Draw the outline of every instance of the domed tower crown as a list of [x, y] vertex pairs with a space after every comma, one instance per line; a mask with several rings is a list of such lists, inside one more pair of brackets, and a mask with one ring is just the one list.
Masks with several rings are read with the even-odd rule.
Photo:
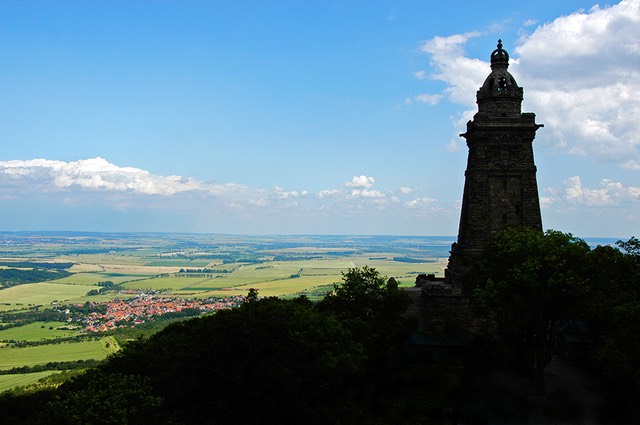
[[477, 101], [479, 108], [479, 112], [485, 112], [502, 116], [515, 114], [519, 114], [521, 110], [521, 103], [523, 99], [523, 89], [517, 85], [515, 78], [511, 75], [507, 69], [509, 65], [509, 55], [507, 51], [503, 49], [502, 41], [498, 40], [497, 47], [491, 54], [491, 72], [477, 93]]

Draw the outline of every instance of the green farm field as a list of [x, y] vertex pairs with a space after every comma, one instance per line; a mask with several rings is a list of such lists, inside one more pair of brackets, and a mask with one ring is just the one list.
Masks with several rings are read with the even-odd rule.
[[68, 325], [63, 322], [34, 322], [26, 325], [0, 330], [0, 341], [7, 341], [11, 340], [16, 341], [37, 341], [60, 338], [77, 336], [83, 334], [76, 330], [65, 329]]
[[316, 290], [331, 291], [333, 283], [337, 283], [341, 280], [338, 276], [305, 277], [303, 276], [299, 278], [282, 279], [264, 282], [254, 283], [238, 286], [226, 291], [211, 291], [218, 294], [213, 296], [222, 296], [222, 294], [237, 295], [246, 295], [250, 288], [258, 289], [260, 296], [268, 296], [285, 297], [302, 293], [313, 292]]
[[0, 290], [0, 303], [4, 303], [9, 304], [15, 308], [27, 306], [50, 305], [53, 301], [66, 302], [82, 296], [95, 287], [83, 285], [70, 285], [55, 283], [34, 283], [30, 284], [23, 284]]
[[109, 265], [114, 264], [132, 266], [143, 266], [148, 260], [147, 258], [141, 255], [137, 255], [130, 253], [122, 254], [114, 253], [112, 254], [82, 254], [69, 256], [65, 255], [59, 257], [59, 261], [69, 261], [82, 264], [105, 265]]
[[61, 284], [80, 285], [94, 285], [100, 282], [110, 281], [115, 284], [149, 278], [149, 275], [145, 274], [108, 273], [104, 272], [79, 272], [67, 277], [55, 281], [55, 283]]
[[51, 375], [55, 373], [59, 373], [59, 371], [44, 371], [42, 372], [38, 372], [22, 374], [14, 374], [0, 375], [0, 392], [2, 392], [17, 387], [30, 385], [35, 383], [41, 379]]
[[210, 265], [220, 264], [220, 261], [216, 262], [211, 260], [203, 259], [192, 259], [192, 260], [181, 258], [155, 258], [143, 264], [146, 266], [153, 267], [168, 267], [191, 268], [204, 268]]
[[0, 348], [0, 370], [4, 370], [11, 369], [15, 367], [41, 365], [51, 362], [62, 362], [78, 360], [87, 360], [91, 359], [100, 360], [104, 359], [110, 354], [115, 352], [119, 347], [112, 336], [98, 340], [92, 340], [77, 342], [70, 342], [51, 345], [43, 345], [20, 348], [10, 347]]

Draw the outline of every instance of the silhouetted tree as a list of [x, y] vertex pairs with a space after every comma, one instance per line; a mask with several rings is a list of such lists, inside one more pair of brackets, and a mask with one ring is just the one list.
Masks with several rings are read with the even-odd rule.
[[561, 322], [575, 317], [578, 297], [584, 281], [583, 267], [589, 248], [585, 242], [568, 234], [551, 230], [544, 233], [534, 229], [522, 227], [507, 230], [490, 242], [481, 259], [471, 271], [467, 281], [475, 283], [474, 300], [489, 314], [495, 318], [499, 335], [508, 347], [512, 348], [515, 365], [524, 372], [528, 373], [536, 389], [544, 393], [544, 370], [551, 360], [555, 328]]
[[390, 348], [406, 340], [413, 323], [404, 316], [409, 302], [408, 295], [394, 283], [395, 279], [390, 282], [376, 270], [367, 266], [361, 268], [351, 268], [342, 273], [342, 283], [334, 286], [334, 291], [326, 296], [319, 304], [319, 308], [323, 311], [328, 311], [337, 315], [341, 320], [352, 331], [353, 337], [364, 346], [368, 357], [367, 365], [368, 375], [366, 380], [362, 383], [363, 398], [372, 395], [375, 390], [375, 386], [381, 374], [388, 359]]
[[602, 381], [617, 398], [631, 406], [640, 406], [640, 341], [637, 336], [640, 332], [640, 248], [638, 239], [632, 237], [628, 242], [618, 241], [617, 245], [622, 248], [624, 252], [610, 246], [599, 246], [590, 253], [585, 264], [587, 280], [581, 297], [582, 313], [587, 320], [592, 331], [596, 346], [596, 364], [602, 372]]

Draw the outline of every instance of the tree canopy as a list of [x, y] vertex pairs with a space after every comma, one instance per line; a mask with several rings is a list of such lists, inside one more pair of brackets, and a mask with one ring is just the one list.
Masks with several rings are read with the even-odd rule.
[[571, 321], [584, 321], [592, 339], [595, 353], [588, 360], [602, 376], [602, 382], [620, 399], [626, 399], [628, 405], [637, 405], [640, 400], [640, 345], [637, 336], [640, 332], [640, 243], [633, 237], [627, 241], [618, 241], [617, 246], [601, 246], [591, 249], [584, 241], [569, 234], [551, 230], [543, 232], [527, 228], [514, 228], [506, 231], [493, 240], [486, 249], [481, 259], [469, 273], [467, 290], [473, 293], [477, 307], [495, 320], [496, 333], [507, 350], [516, 369], [529, 375], [532, 382], [539, 391], [544, 391], [544, 370], [551, 360], [560, 326]]
[[590, 247], [585, 242], [568, 234], [551, 230], [544, 233], [534, 229], [524, 227], [508, 229], [492, 241], [486, 249], [482, 259], [473, 270], [469, 280], [475, 284], [474, 293], [477, 303], [496, 319], [498, 334], [507, 345], [513, 349], [512, 355], [516, 366], [529, 375], [538, 390], [544, 392], [544, 369], [551, 360], [555, 329], [561, 322], [574, 318], [576, 303], [583, 280], [582, 268]]

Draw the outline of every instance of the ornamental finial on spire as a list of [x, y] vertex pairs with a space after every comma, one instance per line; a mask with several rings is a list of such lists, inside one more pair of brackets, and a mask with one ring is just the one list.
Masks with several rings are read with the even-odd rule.
[[502, 41], [503, 40], [499, 39], [497, 45], [497, 49], [494, 50], [491, 55], [491, 68], [493, 69], [497, 67], [501, 67], [508, 68], [509, 55], [507, 51], [503, 49]]

